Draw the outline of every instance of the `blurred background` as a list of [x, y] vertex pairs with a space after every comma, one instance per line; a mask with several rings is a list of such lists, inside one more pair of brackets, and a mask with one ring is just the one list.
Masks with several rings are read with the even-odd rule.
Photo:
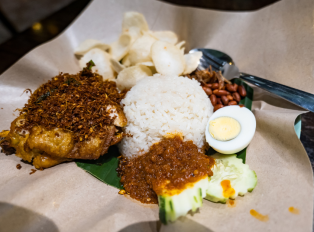
[[[24, 55], [37, 46], [54, 38], [59, 34], [81, 13], [91, 0], [0, 0], [0, 55], [1, 59], [0, 66], [0, 74], [2, 73]], [[163, 0], [174, 4], [228, 11], [252, 11], [257, 10], [275, 2], [279, 0], [218, 0]]]
[[[24, 31], [28, 28], [33, 27], [39, 29], [40, 25], [39, 23], [35, 23], [39, 21], [54, 13], [75, 1], [73, 0], [0, 0], [0, 43], [4, 42], [11, 38], [15, 35]], [[50, 28], [54, 34], [57, 28]]]
[[[21, 33], [30, 28], [35, 32], [41, 36], [54, 36], [64, 29], [60, 23], [60, 21], [65, 21], [64, 17], [68, 16], [64, 14], [47, 21], [42, 25], [42, 20], [67, 7], [69, 7], [68, 17], [72, 20], [80, 13], [90, 0], [0, 0], [0, 44], [3, 43], [16, 35]], [[258, 9], [276, 1], [277, 0], [222, 0], [216, 1], [212, 0], [169, 0], [168, 2], [175, 4], [187, 5], [191, 6], [227, 10], [249, 11]]]

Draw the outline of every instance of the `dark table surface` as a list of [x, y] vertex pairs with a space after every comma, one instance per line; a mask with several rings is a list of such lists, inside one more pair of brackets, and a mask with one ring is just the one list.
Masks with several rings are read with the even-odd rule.
[[[21, 33], [17, 34], [11, 39], [0, 45], [0, 55], [1, 59], [0, 66], [0, 73], [2, 73], [6, 70], [24, 55], [37, 46], [52, 39], [62, 32], [82, 11], [88, 4], [91, 0], [77, 0], [64, 8], [43, 20], [35, 24], [30, 28]], [[259, 1], [247, 0], [227, 0], [215, 1], [201, 0], [197, 1], [193, 0], [170, 0], [166, 1], [177, 4], [221, 10], [236, 11], [258, 10], [259, 9], [277, 1], [278, 0], [263, 0]], [[304, 146], [311, 161], [312, 167], [314, 167], [314, 113], [310, 112], [302, 115], [302, 122], [301, 137], [300, 139]]]

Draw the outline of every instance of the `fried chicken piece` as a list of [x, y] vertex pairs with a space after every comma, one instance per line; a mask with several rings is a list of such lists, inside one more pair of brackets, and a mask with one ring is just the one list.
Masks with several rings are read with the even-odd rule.
[[115, 82], [109, 81], [103, 81], [102, 77], [96, 73], [91, 72], [89, 65], [76, 75], [60, 74], [41, 86], [32, 93], [28, 102], [21, 111], [20, 116], [11, 123], [10, 131], [4, 131], [0, 133], [0, 145], [5, 153], [8, 154], [15, 151], [16, 155], [26, 161], [32, 163], [38, 169], [42, 169], [50, 167], [60, 163], [77, 159], [97, 159], [108, 151], [109, 147], [121, 141], [125, 135], [122, 131], [122, 127], [126, 126], [127, 121], [120, 103], [125, 94], [117, 90]]
[[72, 133], [56, 128], [52, 130], [46, 130], [40, 126], [36, 126], [31, 129], [25, 145], [31, 150], [37, 150], [42, 151], [52, 156], [66, 157], [69, 152], [73, 149], [74, 145], [74, 141]]
[[56, 165], [67, 161], [71, 161], [72, 159], [61, 158], [57, 157], [53, 157], [49, 155], [45, 154], [41, 154], [43, 155], [39, 155], [35, 156], [33, 160], [33, 164], [36, 169], [43, 169], [51, 167]]
[[119, 107], [112, 105], [108, 105], [106, 111], [107, 109], [107, 113], [108, 111], [111, 118], [115, 118], [113, 123], [115, 126], [124, 127], [127, 125], [127, 120], [121, 107]]
[[[21, 132], [17, 131], [17, 127], [24, 118], [23, 116], [20, 116], [11, 123], [11, 128], [9, 132], [1, 132], [5, 136], [0, 144], [4, 151], [14, 148], [17, 156], [31, 163], [33, 160], [33, 165], [38, 169], [42, 169], [50, 167], [66, 161], [71, 161], [75, 159], [98, 159], [99, 157], [107, 152], [110, 146], [116, 144], [122, 140], [123, 136], [116, 128], [115, 125], [107, 126], [107, 133], [100, 138], [100, 136], [96, 136], [84, 141], [75, 143], [73, 133], [65, 130], [56, 128], [52, 130], [47, 130], [39, 126], [35, 126], [29, 131], [25, 130]], [[119, 122], [126, 122], [126, 118], [122, 111], [115, 119]]]

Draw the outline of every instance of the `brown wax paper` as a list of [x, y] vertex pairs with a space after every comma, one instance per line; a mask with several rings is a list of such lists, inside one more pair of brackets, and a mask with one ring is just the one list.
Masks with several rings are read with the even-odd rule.
[[[0, 153], [0, 231], [166, 231], [311, 231], [313, 215], [313, 172], [307, 155], [294, 130], [293, 124], [296, 117], [305, 111], [255, 88], [253, 108], [257, 121], [257, 131], [247, 151], [247, 163], [257, 173], [258, 183], [253, 192], [237, 198], [235, 208], [222, 204], [217, 204], [204, 200], [202, 209], [165, 227], [159, 222], [157, 205], [144, 205], [124, 196], [118, 195], [118, 190], [103, 183], [78, 167], [73, 162], [63, 164], [29, 175], [33, 167], [13, 155], [7, 156]], [[26, 93], [22, 94], [26, 88], [34, 89], [60, 72], [76, 73], [80, 69], [73, 53], [74, 49], [79, 43], [88, 38], [98, 39], [108, 43], [117, 39], [120, 33], [123, 13], [127, 11], [137, 11], [144, 14], [152, 30], [173, 30], [188, 44], [187, 48], [204, 47], [217, 49], [225, 52], [233, 58], [241, 71], [253, 74], [312, 93], [314, 92], [313, 64], [314, 56], [313, 16], [314, 2], [310, 0], [295, 1], [291, 0], [282, 1], [255, 12], [235, 13], [180, 7], [152, 0], [100, 0], [92, 2], [89, 6], [67, 30], [57, 38], [35, 49], [26, 55], [0, 77], [0, 130], [9, 129], [10, 123], [18, 114], [14, 109], [23, 107], [28, 98]], [[251, 208], [268, 217], [268, 221], [260, 221], [250, 215]], [[289, 206], [299, 210], [299, 214], [293, 214], [288, 211]], [[15, 168], [19, 162], [22, 166], [21, 171]]]

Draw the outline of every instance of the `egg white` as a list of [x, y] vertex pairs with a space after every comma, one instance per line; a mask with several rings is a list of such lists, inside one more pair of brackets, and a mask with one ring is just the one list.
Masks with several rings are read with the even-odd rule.
[[[207, 143], [216, 151], [222, 154], [233, 154], [242, 150], [249, 145], [255, 133], [256, 127], [256, 120], [254, 115], [248, 108], [238, 106], [237, 104], [233, 106], [227, 106], [220, 109], [213, 113], [208, 122], [206, 128], [205, 134]], [[239, 122], [241, 126], [241, 130], [237, 137], [231, 140], [227, 141], [220, 141], [213, 138], [209, 132], [209, 122], [215, 119], [224, 116], [233, 118]]]

